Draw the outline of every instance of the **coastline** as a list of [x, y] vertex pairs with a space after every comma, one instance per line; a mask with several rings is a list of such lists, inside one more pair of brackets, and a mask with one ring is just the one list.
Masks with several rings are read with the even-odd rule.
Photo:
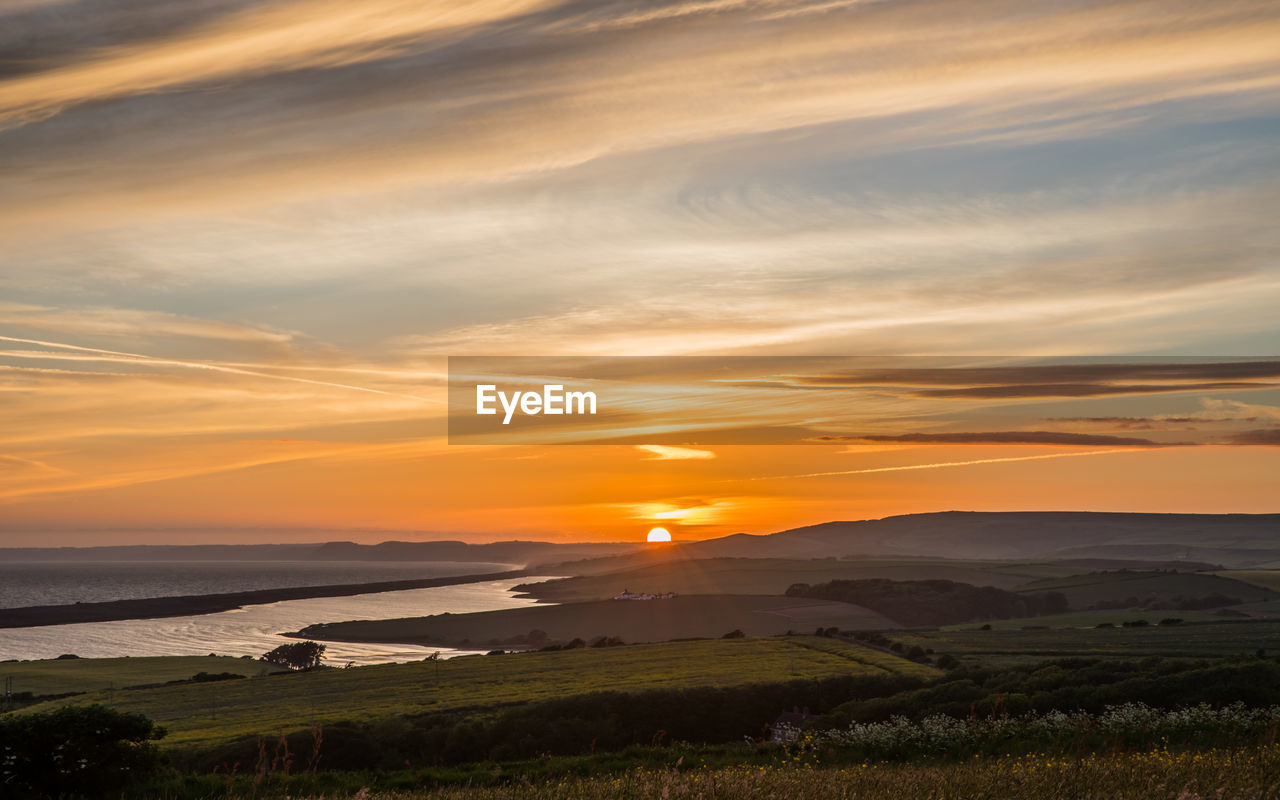
[[530, 576], [527, 568], [501, 572], [379, 582], [279, 588], [215, 594], [185, 595], [73, 604], [34, 606], [0, 609], [0, 629], [48, 626], [82, 623], [189, 616], [230, 611], [244, 606], [312, 598], [337, 597], [475, 583]]

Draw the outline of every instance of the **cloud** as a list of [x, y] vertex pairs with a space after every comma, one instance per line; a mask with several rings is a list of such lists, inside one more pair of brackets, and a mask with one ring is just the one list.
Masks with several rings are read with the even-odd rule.
[[51, 348], [91, 354], [96, 357], [117, 362], [143, 366], [170, 367], [223, 373], [353, 391], [402, 398], [427, 403], [438, 403], [439, 399], [394, 392], [365, 386], [306, 378], [293, 375], [284, 375], [209, 362], [162, 358], [133, 353], [105, 350], [61, 343], [4, 336], [0, 336], [0, 340], [37, 345]]
[[1045, 364], [1010, 366], [978, 367], [905, 368], [872, 370], [852, 370], [845, 374], [802, 376], [795, 380], [803, 383], [832, 386], [847, 385], [961, 385], [968, 386], [1043, 383], [1085, 384], [1099, 381], [1122, 382], [1145, 380], [1178, 381], [1195, 380], [1218, 381], [1233, 379], [1263, 379], [1280, 377], [1280, 361], [1272, 360], [1185, 362], [1158, 360], [1153, 363], [1147, 362]]
[[842, 442], [863, 441], [879, 443], [896, 442], [915, 444], [1017, 444], [1091, 446], [1131, 446], [1150, 447], [1167, 446], [1174, 443], [1162, 443], [1148, 439], [1052, 431], [989, 431], [982, 432], [912, 433], [902, 434], [830, 435], [815, 437], [820, 441], [837, 441]]
[[0, 124], [20, 124], [48, 117], [76, 104], [164, 90], [171, 87], [239, 79], [278, 71], [333, 67], [380, 60], [414, 45], [414, 41], [529, 11], [544, 3], [506, 0], [460, 4], [444, 2], [416, 3], [399, 0], [369, 0], [356, 5], [330, 0], [295, 0], [249, 7], [208, 23], [114, 48], [101, 48], [60, 66], [23, 75], [0, 86]]
[[1093, 456], [1129, 452], [1136, 452], [1132, 450], [1098, 450], [1043, 454], [1037, 455], [993, 458], [946, 462], [936, 462], [920, 464], [865, 468], [858, 469], [756, 477], [738, 480], [765, 481], [845, 476], [894, 472], [940, 469], [979, 465]]
[[1240, 381], [1224, 382], [1145, 384], [1074, 384], [1064, 383], [1058, 384], [979, 386], [958, 388], [916, 390], [910, 393], [921, 397], [990, 399], [1013, 398], [1092, 397], [1155, 394], [1185, 392], [1263, 389], [1274, 388], [1280, 384]]
[[1280, 421], [1280, 406], [1275, 406], [1245, 403], [1237, 400], [1222, 398], [1203, 398], [1200, 402], [1205, 414], [1217, 420], [1223, 420], [1253, 422], [1258, 419], [1271, 419]]
[[1261, 445], [1280, 446], [1280, 428], [1272, 428], [1270, 429], [1261, 429], [1242, 432], [1226, 437], [1227, 442], [1238, 445]]
[[639, 450], [653, 454], [647, 460], [707, 460], [716, 458], [714, 451], [691, 448], [651, 444], [642, 444], [634, 446]]
[[[1046, 418], [1044, 422], [1094, 424], [1112, 426], [1117, 428], [1147, 430], [1156, 429], [1172, 426], [1183, 426], [1213, 423], [1221, 420], [1209, 417], [1160, 415], [1145, 417], [1058, 417]], [[1253, 417], [1244, 421], [1253, 421]]]
[[905, 368], [874, 370], [851, 370], [845, 373], [792, 376], [787, 382], [803, 386], [831, 388], [888, 387], [918, 397], [992, 399], [1016, 398], [1091, 397], [1157, 394], [1174, 392], [1267, 389], [1280, 385], [1266, 380], [1280, 377], [1280, 361], [1260, 360], [1195, 363], [1086, 363], [992, 367]]
[[30, 330], [54, 331], [62, 334], [94, 336], [161, 339], [171, 337], [276, 345], [291, 343], [298, 338], [298, 333], [266, 329], [256, 326], [201, 319], [164, 312], [107, 307], [84, 307], [62, 308], [5, 302], [0, 302], [0, 324]]

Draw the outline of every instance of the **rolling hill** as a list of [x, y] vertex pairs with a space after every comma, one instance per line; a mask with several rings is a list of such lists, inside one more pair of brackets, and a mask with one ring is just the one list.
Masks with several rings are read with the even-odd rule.
[[567, 641], [574, 638], [617, 637], [627, 642], [650, 642], [700, 637], [718, 637], [736, 628], [752, 636], [812, 631], [817, 627], [835, 626], [844, 629], [880, 629], [898, 627], [888, 619], [860, 606], [823, 600], [755, 595], [735, 596], [705, 595], [643, 601], [610, 600], [529, 607], [459, 614], [443, 614], [413, 618], [313, 624], [297, 634], [302, 637], [325, 640], [468, 646], [524, 645], [530, 631], [542, 631], [546, 641]]
[[1014, 560], [1098, 559], [1195, 564], [1198, 569], [1207, 564], [1259, 568], [1280, 561], [1280, 514], [1167, 514], [1075, 512], [948, 512], [887, 517], [876, 520], [831, 522], [764, 535], [742, 534], [560, 565], [576, 574], [606, 572], [677, 559], [698, 559], [722, 557], [799, 559], [837, 557]]

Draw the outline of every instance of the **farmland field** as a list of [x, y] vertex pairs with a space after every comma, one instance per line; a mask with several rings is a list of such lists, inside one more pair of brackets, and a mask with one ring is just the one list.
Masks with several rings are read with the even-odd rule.
[[1253, 585], [1280, 592], [1280, 570], [1268, 569], [1257, 569], [1255, 570], [1230, 570], [1215, 572], [1214, 574], [1221, 577], [1232, 579]]
[[592, 691], [734, 685], [858, 674], [903, 674], [931, 677], [937, 670], [864, 647], [811, 636], [699, 641], [457, 658], [444, 661], [369, 666], [202, 684], [188, 684], [108, 693], [98, 692], [30, 707], [37, 712], [61, 705], [101, 703], [123, 711], [142, 713], [169, 729], [166, 745], [191, 745], [255, 734], [270, 735], [316, 723], [443, 711], [479, 711]]
[[12, 677], [12, 691], [16, 693], [29, 692], [36, 696], [115, 689], [189, 679], [199, 673], [230, 673], [250, 677], [287, 671], [283, 668], [254, 659], [244, 659], [225, 656], [166, 656], [100, 659], [64, 659], [0, 662], [0, 681]]
[[1033, 580], [1071, 575], [1082, 568], [1053, 564], [965, 561], [933, 561], [922, 559], [778, 559], [715, 558], [692, 560], [678, 560], [619, 571], [546, 581], [521, 587], [537, 599], [559, 602], [575, 602], [610, 598], [626, 587], [636, 591], [666, 592], [671, 591], [684, 595], [729, 594], [782, 594], [794, 583], [821, 583], [839, 579], [885, 578], [897, 580], [944, 579], [974, 584], [1011, 588]]
[[[924, 631], [894, 634], [892, 638], [909, 646], [916, 645], [970, 660], [993, 664], [1016, 663], [1067, 656], [1097, 656], [1135, 658], [1147, 656], [1188, 657], [1208, 657], [1250, 653], [1260, 649], [1272, 652], [1280, 650], [1280, 622], [1267, 620], [1241, 620], [1206, 623], [1188, 623], [1172, 626], [1151, 625], [1137, 628], [1087, 629], [1068, 628], [1043, 630], [1003, 629], [993, 625], [991, 630], [978, 630], [971, 625], [936, 631]], [[1128, 616], [1138, 618], [1144, 615], [1126, 611]], [[1036, 620], [1046, 625], [1053, 617]]]
[[1275, 599], [1275, 591], [1256, 584], [1208, 573], [1159, 573], [1134, 571], [1130, 572], [1108, 572], [1038, 580], [1018, 587], [1020, 591], [1033, 592], [1057, 591], [1065, 595], [1073, 609], [1087, 609], [1100, 602], [1127, 602], [1135, 606], [1151, 598], [1170, 600], [1177, 597], [1196, 598], [1217, 594], [1246, 602], [1254, 602]]

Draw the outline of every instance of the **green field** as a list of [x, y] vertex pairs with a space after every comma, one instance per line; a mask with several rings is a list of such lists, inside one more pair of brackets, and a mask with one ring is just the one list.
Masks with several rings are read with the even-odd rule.
[[[1133, 628], [1095, 629], [1068, 628], [1044, 630], [1001, 629], [993, 623], [991, 630], [979, 630], [969, 625], [943, 630], [892, 634], [891, 638], [908, 646], [914, 645], [959, 657], [963, 660], [995, 664], [1020, 663], [1042, 659], [1075, 656], [1138, 658], [1147, 656], [1186, 657], [1213, 657], [1255, 652], [1260, 649], [1272, 652], [1280, 651], [1280, 621], [1260, 620], [1242, 620]], [[1153, 623], [1159, 620], [1127, 611], [1132, 618], [1146, 618]], [[1054, 617], [1038, 618], [1038, 624], [1046, 624]]]
[[1259, 569], [1255, 570], [1229, 570], [1214, 572], [1215, 575], [1275, 591], [1280, 591], [1280, 570], [1268, 570]]
[[1072, 609], [1087, 609], [1100, 602], [1110, 603], [1131, 601], [1130, 605], [1139, 605], [1151, 600], [1171, 601], [1175, 598], [1200, 598], [1216, 594], [1238, 599], [1244, 602], [1255, 602], [1276, 599], [1276, 592], [1262, 586], [1210, 573], [1182, 572], [1178, 573], [1128, 572], [1115, 571], [1038, 580], [1019, 586], [1017, 590], [1034, 593], [1053, 591], [1066, 595]]
[[751, 636], [812, 632], [818, 627], [869, 630], [898, 627], [895, 623], [861, 606], [823, 600], [755, 595], [722, 596], [704, 595], [655, 600], [612, 600], [554, 605], [538, 605], [502, 610], [401, 619], [341, 622], [309, 626], [300, 635], [319, 640], [382, 642], [492, 647], [521, 644], [532, 630], [543, 631], [551, 642], [603, 636], [618, 637], [627, 642], [657, 642], [688, 638], [712, 638], [737, 629]]
[[938, 671], [870, 648], [814, 637], [779, 637], [697, 641], [459, 658], [444, 661], [370, 666], [260, 677], [248, 680], [93, 693], [29, 707], [20, 712], [47, 710], [60, 705], [101, 703], [124, 711], [144, 713], [170, 730], [165, 745], [176, 746], [211, 743], [245, 735], [272, 735], [318, 723], [445, 711], [480, 712], [520, 703], [594, 691], [734, 685], [855, 674], [898, 673], [929, 677]]
[[0, 684], [7, 678], [12, 678], [12, 691], [17, 694], [29, 692], [37, 696], [116, 689], [188, 679], [199, 673], [231, 673], [251, 677], [287, 671], [283, 668], [260, 661], [223, 656], [166, 656], [99, 659], [73, 659], [0, 662]]
[[687, 559], [599, 574], [552, 580], [526, 586], [523, 590], [541, 600], [557, 602], [577, 602], [610, 598], [627, 588], [639, 592], [676, 592], [682, 595], [729, 594], [782, 594], [794, 583], [821, 583], [841, 579], [884, 578], [896, 580], [942, 579], [1009, 589], [1036, 579], [1073, 575], [1082, 568], [1045, 563], [1025, 563], [907, 559], [804, 559], [711, 558], [694, 560]]

